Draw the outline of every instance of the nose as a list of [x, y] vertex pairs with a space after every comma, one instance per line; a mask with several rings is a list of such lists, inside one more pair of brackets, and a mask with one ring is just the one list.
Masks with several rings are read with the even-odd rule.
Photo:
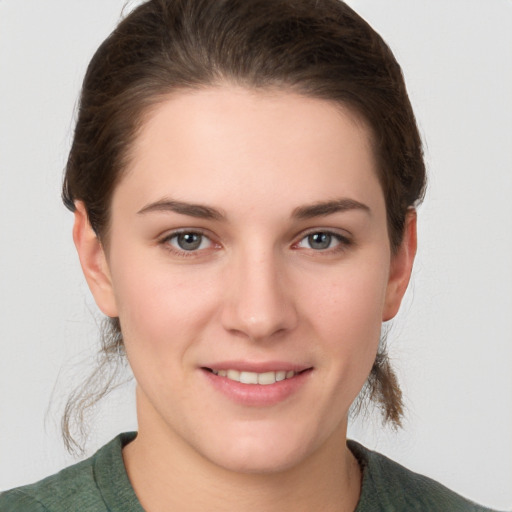
[[269, 252], [251, 257], [240, 257], [229, 269], [226, 286], [226, 299], [223, 306], [222, 317], [222, 324], [225, 329], [254, 341], [260, 341], [273, 338], [277, 335], [293, 330], [297, 324], [298, 318], [290, 287], [286, 284], [286, 271], [279, 263], [273, 253]]

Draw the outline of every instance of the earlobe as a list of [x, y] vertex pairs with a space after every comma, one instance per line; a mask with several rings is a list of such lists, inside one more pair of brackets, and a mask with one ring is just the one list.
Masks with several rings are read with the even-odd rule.
[[109, 317], [117, 317], [118, 315], [112, 285], [110, 274], [105, 253], [102, 245], [96, 234], [89, 223], [88, 216], [83, 202], [77, 200], [75, 207], [73, 233], [73, 238], [83, 272], [89, 287], [100, 310]]
[[391, 320], [397, 313], [409, 282], [417, 249], [417, 217], [416, 210], [412, 208], [407, 212], [403, 239], [396, 253], [392, 255], [391, 261], [389, 278], [386, 293], [386, 299], [383, 314], [383, 321]]

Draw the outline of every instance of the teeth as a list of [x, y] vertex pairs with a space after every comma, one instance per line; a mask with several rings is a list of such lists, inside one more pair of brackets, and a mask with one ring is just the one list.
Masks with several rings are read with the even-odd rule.
[[227, 370], [227, 378], [232, 379], [230, 380], [240, 381], [240, 372], [236, 370]]
[[272, 384], [276, 382], [276, 372], [272, 372], [261, 373], [257, 375], [257, 380], [258, 384], [265, 385]]
[[281, 381], [286, 379], [286, 371], [277, 371], [276, 374], [276, 381]]
[[241, 373], [240, 371], [240, 376], [239, 381], [244, 384], [257, 384], [258, 382], [258, 375], [257, 373], [242, 371]]
[[246, 384], [252, 384], [269, 385], [295, 376], [297, 372], [293, 371], [273, 371], [261, 373], [242, 371], [232, 369], [226, 370], [217, 370], [211, 369], [214, 374], [222, 377], [226, 377], [231, 380]]

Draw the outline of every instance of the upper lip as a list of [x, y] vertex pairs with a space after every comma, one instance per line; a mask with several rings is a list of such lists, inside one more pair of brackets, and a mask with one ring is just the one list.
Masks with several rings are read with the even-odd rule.
[[251, 361], [224, 361], [220, 362], [217, 362], [206, 365], [202, 365], [201, 367], [216, 370], [227, 370], [231, 369], [248, 372], [263, 373], [273, 371], [289, 371], [300, 372], [311, 368], [311, 366], [306, 364], [299, 364], [281, 361], [249, 362]]

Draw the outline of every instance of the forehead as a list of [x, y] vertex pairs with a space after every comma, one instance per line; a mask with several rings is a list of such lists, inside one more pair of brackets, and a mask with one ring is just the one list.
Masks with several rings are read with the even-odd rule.
[[350, 110], [334, 102], [309, 97], [288, 91], [276, 90], [252, 90], [230, 85], [174, 94], [158, 104], [149, 112], [132, 148], [127, 171], [114, 195], [114, 200], [121, 189], [129, 187], [143, 203], [168, 194], [181, 200], [191, 200], [217, 204], [237, 196], [244, 201], [258, 198], [292, 207], [305, 203], [333, 197], [349, 196], [361, 200], [369, 193], [380, 192], [369, 130], [363, 121]]

